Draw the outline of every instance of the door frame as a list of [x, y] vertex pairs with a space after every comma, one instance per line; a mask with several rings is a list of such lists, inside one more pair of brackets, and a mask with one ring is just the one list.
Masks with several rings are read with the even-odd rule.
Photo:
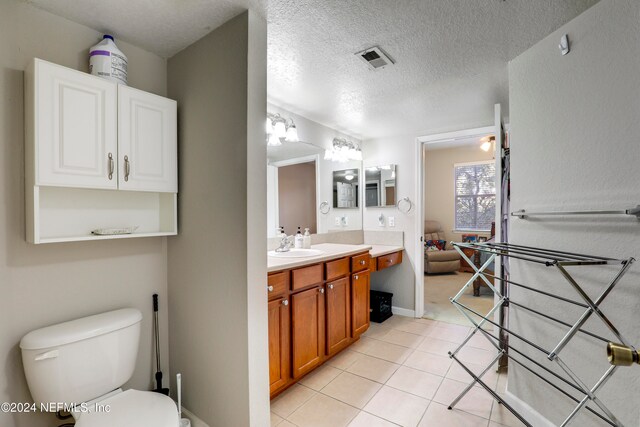
[[[320, 228], [320, 218], [318, 214], [318, 211], [320, 203], [320, 172], [320, 154], [315, 154], [301, 157], [278, 161], [270, 162], [267, 164], [276, 168], [304, 163], [315, 162], [316, 200], [314, 208], [316, 212], [316, 233], [318, 233]], [[279, 220], [279, 197], [277, 187], [275, 190], [276, 198], [275, 211], [274, 216]], [[275, 181], [276, 188], [278, 183], [278, 177], [276, 173]]]
[[[420, 318], [424, 316], [424, 256], [423, 252], [424, 220], [424, 209], [425, 197], [424, 193], [425, 167], [425, 152], [424, 147], [429, 144], [451, 141], [458, 139], [491, 134], [495, 135], [496, 140], [494, 153], [496, 168], [496, 239], [500, 239], [500, 214], [501, 198], [500, 192], [502, 177], [502, 166], [500, 128], [495, 125], [421, 136], [416, 138], [415, 152], [416, 164], [415, 162], [417, 181], [415, 198], [416, 202], [415, 229], [417, 233], [414, 249], [416, 255], [415, 270], [415, 317]], [[496, 123], [502, 123], [500, 105], [496, 103], [495, 108]], [[495, 275], [500, 275], [500, 265], [496, 263]]]

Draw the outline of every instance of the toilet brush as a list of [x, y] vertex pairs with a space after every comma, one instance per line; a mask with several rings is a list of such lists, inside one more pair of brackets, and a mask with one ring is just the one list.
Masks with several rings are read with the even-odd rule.
[[182, 418], [182, 414], [181, 391], [181, 375], [179, 372], [176, 376], [177, 395], [178, 399], [178, 403], [179, 427], [191, 427], [191, 425], [190, 420], [186, 418]]
[[163, 375], [161, 369], [160, 351], [159, 334], [158, 305], [158, 294], [153, 294], [154, 325], [154, 326], [155, 347], [156, 359], [156, 371], [155, 375], [156, 385], [156, 389], [152, 390], [155, 392], [161, 393], [165, 395], [169, 395], [169, 388], [162, 388], [162, 381]]

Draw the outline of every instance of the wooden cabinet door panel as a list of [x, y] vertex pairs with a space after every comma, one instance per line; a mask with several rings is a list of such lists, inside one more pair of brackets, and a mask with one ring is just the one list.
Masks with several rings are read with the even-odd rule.
[[368, 329], [370, 320], [370, 271], [364, 271], [352, 275], [352, 284], [351, 288], [352, 294], [352, 320], [353, 338], [357, 337], [363, 333]]
[[322, 362], [324, 355], [324, 343], [325, 331], [324, 324], [325, 320], [324, 293], [324, 287], [316, 287], [306, 291], [300, 292], [291, 296], [293, 357], [293, 377], [297, 379], [317, 366]]
[[326, 320], [327, 354], [332, 355], [338, 352], [349, 344], [351, 335], [351, 325], [350, 286], [349, 277], [337, 280], [326, 285]]
[[287, 384], [290, 377], [290, 331], [289, 308], [289, 301], [285, 299], [280, 299], [269, 302], [268, 307], [268, 324], [269, 346], [269, 364], [270, 392], [272, 393]]

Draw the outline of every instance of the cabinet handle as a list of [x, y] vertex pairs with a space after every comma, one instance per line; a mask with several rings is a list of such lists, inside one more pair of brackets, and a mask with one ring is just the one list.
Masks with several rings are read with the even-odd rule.
[[273, 292], [274, 289], [272, 285], [268, 286], [268, 292]]
[[325, 291], [324, 288], [320, 288], [319, 291], [321, 294], [324, 294]]
[[128, 180], [130, 172], [130, 164], [129, 159], [127, 155], [124, 156], [125, 168], [125, 176], [124, 178], [125, 182], [128, 182]]
[[284, 306], [288, 306], [289, 303], [288, 300], [287, 301], [286, 299], [282, 301], [282, 303]]
[[108, 179], [112, 181], [114, 169], [114, 162], [112, 153], [108, 153], [108, 170], [109, 168]]
[[358, 280], [359, 276], [357, 275], [355, 275], [354, 278], [356, 280]]
[[364, 266], [366, 262], [365, 260], [361, 260], [360, 262], [361, 263], [359, 264]]
[[329, 289], [333, 289], [334, 287], [334, 285], [332, 284], [330, 284], [328, 285]]

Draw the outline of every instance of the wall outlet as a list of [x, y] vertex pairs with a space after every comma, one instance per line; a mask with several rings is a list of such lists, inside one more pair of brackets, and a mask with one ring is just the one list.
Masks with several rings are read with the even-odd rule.
[[334, 223], [336, 226], [340, 226], [341, 224], [341, 218], [339, 217], [335, 217], [335, 219]]
[[347, 217], [346, 215], [341, 218], [341, 225], [344, 226], [348, 226], [348, 215]]
[[385, 225], [385, 218], [383, 214], [379, 214], [381, 215], [378, 217], [379, 226], [381, 227], [384, 227]]
[[389, 216], [388, 219], [388, 223], [389, 227], [395, 227], [395, 217], [391, 216]]

